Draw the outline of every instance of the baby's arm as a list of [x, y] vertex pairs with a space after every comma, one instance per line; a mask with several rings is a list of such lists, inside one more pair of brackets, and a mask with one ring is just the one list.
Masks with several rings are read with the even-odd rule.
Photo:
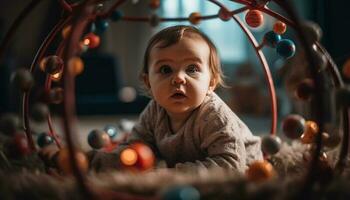
[[127, 141], [119, 145], [114, 151], [110, 153], [100, 152], [95, 151], [90, 153], [90, 161], [91, 167], [97, 171], [99, 171], [114, 168], [120, 168], [121, 164], [119, 158], [121, 152], [131, 144], [135, 142], [141, 142], [145, 144], [151, 148], [156, 153], [156, 149], [154, 145], [154, 141], [152, 133], [153, 121], [152, 122], [154, 111], [154, 102], [150, 102], [148, 105], [140, 115], [138, 122], [134, 126], [130, 135], [127, 139]]
[[247, 167], [247, 162], [253, 154], [254, 159], [262, 159], [262, 156], [260, 148], [260, 140], [258, 137], [254, 137], [246, 126], [238, 119], [227, 119], [223, 120], [216, 117], [216, 118], [209, 120], [202, 129], [201, 134], [201, 142], [200, 149], [207, 155], [205, 159], [193, 162], [179, 163], [176, 166], [177, 169], [189, 169], [199, 167], [211, 168], [214, 167], [220, 167], [235, 170], [243, 173]]

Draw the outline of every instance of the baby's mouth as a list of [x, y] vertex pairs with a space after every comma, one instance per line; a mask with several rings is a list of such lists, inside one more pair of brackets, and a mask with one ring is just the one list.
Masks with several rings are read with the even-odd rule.
[[179, 99], [186, 98], [186, 95], [184, 93], [180, 92], [177, 92], [172, 95], [171, 96], [172, 98]]

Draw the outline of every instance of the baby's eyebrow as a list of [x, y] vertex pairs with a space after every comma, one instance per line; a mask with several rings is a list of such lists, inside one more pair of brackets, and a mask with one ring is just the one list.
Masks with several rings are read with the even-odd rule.
[[157, 65], [161, 63], [168, 62], [172, 62], [172, 60], [170, 59], [159, 59], [161, 60], [157, 60], [155, 63], [155, 65]]

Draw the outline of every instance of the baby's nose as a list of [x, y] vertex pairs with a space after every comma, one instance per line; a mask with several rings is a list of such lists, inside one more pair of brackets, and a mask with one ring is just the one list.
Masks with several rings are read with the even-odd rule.
[[174, 73], [174, 75], [172, 79], [172, 84], [184, 84], [186, 83], [186, 79], [184, 74], [180, 72], [178, 73]]

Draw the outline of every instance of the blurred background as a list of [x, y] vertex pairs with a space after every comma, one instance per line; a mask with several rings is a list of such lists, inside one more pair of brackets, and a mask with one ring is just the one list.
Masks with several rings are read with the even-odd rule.
[[[138, 115], [146, 105], [149, 99], [143, 96], [138, 78], [138, 73], [142, 66], [143, 55], [148, 39], [156, 32], [165, 27], [180, 23], [162, 23], [154, 27], [149, 23], [118, 21], [109, 23], [108, 29], [101, 34], [101, 45], [96, 49], [90, 50], [82, 55], [85, 65], [84, 72], [76, 78], [76, 103], [78, 115], [82, 122], [81, 128], [84, 132], [102, 124], [115, 123], [120, 119], [125, 118], [136, 119]], [[220, 88], [216, 91], [226, 102], [248, 125], [256, 133], [268, 132], [270, 128], [270, 101], [262, 68], [252, 47], [244, 33], [234, 21], [223, 22], [219, 19], [201, 21], [198, 27], [212, 39], [218, 48], [222, 61], [225, 80], [229, 88]], [[15, 35], [0, 63], [0, 113], [11, 112], [21, 112], [21, 97], [10, 81], [12, 72], [21, 67], [29, 68], [38, 48], [45, 37], [61, 17], [62, 11], [58, 1], [47, 0], [41, 2], [25, 20]], [[348, 38], [350, 34], [350, 14], [348, 10], [350, 2], [345, 0], [332, 1], [324, 0], [293, 0], [295, 7], [302, 18], [313, 21], [319, 24], [323, 31], [322, 43], [331, 54], [338, 66], [342, 66], [350, 54]], [[278, 57], [275, 51], [270, 48], [262, 49], [268, 61], [276, 86], [279, 108], [279, 116], [282, 117], [292, 112], [305, 112], [307, 106], [294, 99], [291, 91], [294, 83], [301, 79], [300, 68], [306, 67], [302, 52], [297, 43], [297, 54], [291, 59], [286, 61]], [[218, 13], [218, 8], [209, 2], [202, 0], [163, 0], [159, 9], [155, 11], [149, 8], [147, 0], [131, 0], [121, 6], [120, 10], [127, 16], [148, 16], [155, 14], [165, 17], [187, 17], [193, 11], [199, 12], [203, 15], [209, 15]], [[1, 1], [0, 16], [0, 36], [1, 40], [14, 20], [29, 1], [12, 0], [10, 1]], [[259, 28], [251, 29], [257, 40], [261, 41], [264, 33], [271, 30], [275, 19], [265, 16], [265, 23]], [[221, 1], [231, 9], [240, 8], [241, 5], [227, 1]], [[293, 38], [295, 33], [288, 28], [285, 37]], [[40, 96], [34, 92], [31, 96], [31, 102], [35, 102]], [[272, 2], [269, 7], [278, 12], [278, 8]], [[57, 109], [53, 108], [53, 114], [58, 114]], [[36, 87], [40, 87], [40, 81], [38, 81]], [[244, 19], [244, 13], [239, 16]], [[51, 53], [56, 49], [52, 48]]]

